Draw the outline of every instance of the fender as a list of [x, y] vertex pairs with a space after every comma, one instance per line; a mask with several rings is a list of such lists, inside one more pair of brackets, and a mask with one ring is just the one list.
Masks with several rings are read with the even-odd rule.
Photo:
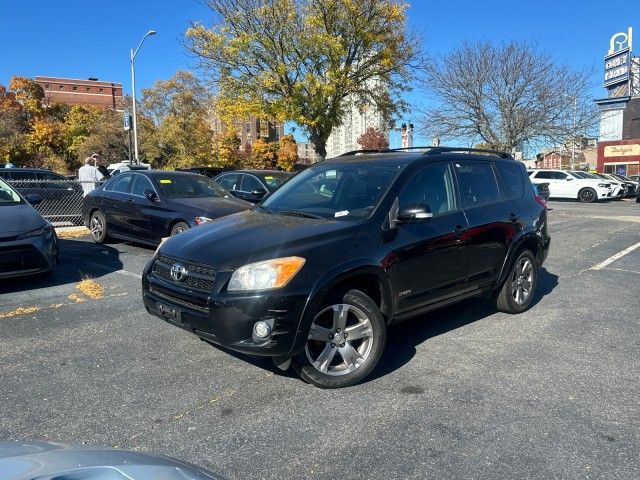
[[392, 291], [390, 282], [386, 272], [375, 259], [362, 258], [351, 260], [330, 270], [321, 276], [312, 289], [305, 303], [292, 349], [286, 356], [291, 357], [303, 351], [306, 340], [308, 330], [313, 320], [313, 316], [320, 306], [324, 298], [332, 288], [350, 278], [365, 274], [371, 274], [376, 276], [382, 286], [382, 296], [384, 304], [387, 308], [388, 320], [393, 317], [392, 304]]
[[[504, 282], [512, 266], [516, 259], [516, 255], [524, 243], [533, 240], [537, 243], [539, 255], [544, 249], [544, 244], [541, 233], [536, 230], [532, 230], [523, 233], [513, 241], [506, 256], [500, 271], [500, 273], [496, 282], [495, 287], [501, 286]], [[539, 257], [537, 262], [540, 262]]]

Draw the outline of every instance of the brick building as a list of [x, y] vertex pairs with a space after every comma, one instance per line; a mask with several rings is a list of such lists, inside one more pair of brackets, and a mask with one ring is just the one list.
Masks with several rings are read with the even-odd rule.
[[[284, 135], [284, 123], [279, 123], [274, 120], [266, 120], [255, 117], [251, 117], [247, 119], [236, 121], [234, 126], [241, 141], [240, 149], [245, 150], [247, 145], [252, 146], [254, 141], [260, 138], [268, 142], [275, 141], [279, 141]], [[213, 113], [209, 119], [209, 123], [212, 130], [215, 134], [220, 134], [227, 130], [227, 126], [223, 124], [222, 120]]]
[[52, 77], [36, 76], [35, 81], [44, 89], [45, 95], [45, 104], [50, 104], [58, 102], [70, 105], [81, 105], [101, 107], [121, 111], [123, 108], [123, 91], [121, 83], [99, 81], [95, 79], [82, 80]]

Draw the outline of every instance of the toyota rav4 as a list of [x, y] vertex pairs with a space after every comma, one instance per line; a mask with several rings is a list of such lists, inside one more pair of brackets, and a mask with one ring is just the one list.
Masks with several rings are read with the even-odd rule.
[[318, 163], [300, 172], [254, 209], [224, 217], [166, 240], [146, 267], [143, 276], [143, 298], [147, 311], [212, 343], [246, 354], [271, 356], [281, 369], [292, 365], [306, 381], [325, 389], [353, 385], [368, 376], [381, 358], [389, 325], [477, 295], [492, 293], [499, 311], [516, 314], [532, 306], [539, 270], [548, 253], [547, 215], [543, 200], [536, 196], [524, 166], [504, 153], [435, 147], [422, 149], [350, 154]]

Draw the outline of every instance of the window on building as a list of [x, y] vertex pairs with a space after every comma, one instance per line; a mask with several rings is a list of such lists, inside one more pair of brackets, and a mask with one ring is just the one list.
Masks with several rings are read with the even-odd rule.
[[104, 91], [104, 89], [103, 88], [99, 88], [99, 93], [103, 93]]
[[46, 85], [45, 83], [45, 89], [49, 89], [50, 87], [51, 86], [47, 83]]
[[73, 91], [77, 91], [78, 89], [78, 87], [77, 86], [73, 86], [72, 89]]
[[86, 87], [86, 92], [91, 92], [91, 87]]
[[60, 90], [64, 90], [64, 85], [59, 85], [58, 88]]

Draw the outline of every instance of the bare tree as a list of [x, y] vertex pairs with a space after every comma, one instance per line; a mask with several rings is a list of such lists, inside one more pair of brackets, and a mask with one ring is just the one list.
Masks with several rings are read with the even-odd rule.
[[590, 97], [590, 75], [588, 71], [575, 70], [554, 60], [549, 54], [539, 51], [535, 44], [524, 42], [512, 42], [496, 45], [486, 42], [464, 44], [447, 54], [433, 60], [421, 80], [424, 86], [436, 99], [435, 105], [424, 110], [421, 130], [429, 136], [483, 143], [495, 149], [510, 151], [524, 142], [560, 144], [569, 138], [583, 136], [593, 128], [597, 121], [597, 110]]

